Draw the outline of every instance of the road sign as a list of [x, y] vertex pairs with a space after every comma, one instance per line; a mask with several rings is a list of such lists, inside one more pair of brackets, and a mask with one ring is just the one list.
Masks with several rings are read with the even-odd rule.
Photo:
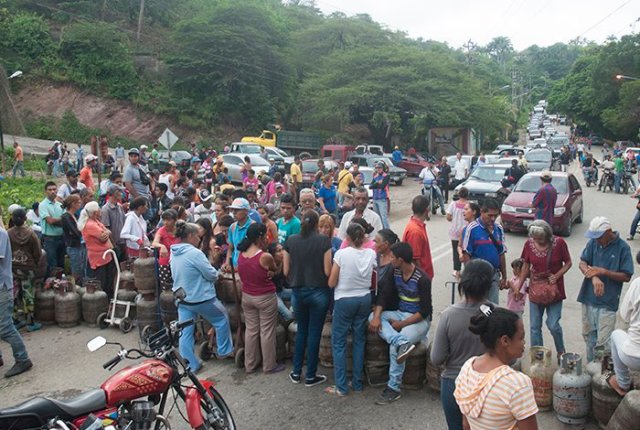
[[158, 138], [158, 142], [164, 146], [169, 151], [172, 147], [179, 139], [171, 130], [167, 128]]

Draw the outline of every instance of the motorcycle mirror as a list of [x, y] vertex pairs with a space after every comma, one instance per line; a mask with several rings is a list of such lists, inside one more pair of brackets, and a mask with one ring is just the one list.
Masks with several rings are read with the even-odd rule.
[[105, 338], [101, 336], [98, 336], [93, 339], [87, 343], [87, 348], [88, 348], [90, 352], [94, 352], [104, 346], [107, 342]]

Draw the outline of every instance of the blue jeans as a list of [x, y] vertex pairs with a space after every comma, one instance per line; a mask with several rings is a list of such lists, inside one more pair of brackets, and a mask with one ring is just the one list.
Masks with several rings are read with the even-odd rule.
[[69, 257], [72, 274], [80, 276], [80, 282], [86, 274], [87, 260], [86, 248], [84, 243], [79, 247], [67, 247], [66, 250]]
[[547, 314], [546, 324], [553, 338], [557, 353], [565, 353], [565, 348], [563, 338], [563, 331], [560, 322], [562, 311], [562, 300], [547, 306], [537, 304], [530, 302], [530, 320], [531, 346], [543, 346], [542, 327], [542, 320], [545, 309]]
[[621, 172], [616, 172], [614, 175], [614, 188], [616, 193], [619, 193], [620, 191], [621, 180], [622, 178], [623, 173]]
[[492, 284], [489, 292], [488, 299], [491, 302], [499, 306], [499, 293], [500, 279], [501, 273], [497, 268], [492, 279]]
[[611, 336], [611, 356], [613, 361], [616, 378], [621, 388], [628, 390], [632, 381], [631, 382], [630, 370], [640, 371], [640, 357], [630, 356], [624, 353], [621, 349], [625, 342], [627, 342], [629, 338], [628, 333], [619, 329], [613, 332]]
[[297, 375], [301, 375], [303, 361], [306, 353], [307, 360], [306, 379], [311, 381], [315, 378], [317, 369], [319, 348], [323, 326], [329, 304], [329, 299], [330, 289], [321, 287], [298, 287], [292, 289], [293, 305], [295, 318], [298, 325], [297, 329], [295, 347], [293, 361], [293, 374]]
[[[226, 309], [218, 299], [215, 298], [198, 304], [193, 304], [179, 303], [178, 308], [178, 316], [180, 322], [191, 319], [195, 319], [199, 316], [203, 317], [215, 328], [217, 345], [217, 356], [227, 356], [233, 352], [233, 343], [228, 313]], [[196, 372], [200, 369], [201, 365], [194, 352], [194, 337], [195, 325], [190, 325], [183, 330], [179, 340], [179, 349], [181, 356], [187, 360], [192, 371]]]
[[42, 235], [42, 245], [47, 255], [47, 266], [46, 277], [49, 277], [51, 270], [55, 267], [64, 268], [66, 247], [62, 235], [58, 236], [48, 236]]
[[[25, 361], [29, 358], [23, 341], [21, 336], [15, 327], [12, 319], [14, 307], [13, 290], [8, 288], [5, 286], [0, 286], [0, 339], [10, 344], [13, 354], [16, 363]], [[1, 350], [0, 352], [0, 358], [2, 357]]]
[[59, 159], [55, 159], [54, 161], [53, 159], [53, 167], [52, 174], [55, 178], [56, 177], [60, 176], [60, 163]]
[[389, 228], [387, 208], [387, 199], [373, 199], [373, 208], [376, 213], [380, 216], [383, 228]]
[[352, 357], [353, 361], [352, 376], [352, 387], [355, 392], [363, 389], [362, 379], [363, 375], [367, 321], [371, 308], [371, 294], [366, 294], [365, 296], [357, 297], [342, 298], [335, 301], [334, 306], [332, 324], [332, 347], [334, 367], [334, 373], [337, 389], [342, 393], [347, 393], [349, 389], [347, 378], [347, 337], [350, 330], [352, 334]]
[[[414, 344], [426, 340], [430, 326], [430, 322], [426, 320], [405, 327], [399, 332], [392, 327], [389, 320], [395, 320], [402, 321], [412, 316], [414, 314], [400, 311], [383, 311], [381, 315], [381, 327], [380, 336], [389, 344], [390, 358], [390, 362], [388, 387], [399, 392], [406, 363], [397, 363], [397, 347], [408, 342]], [[372, 313], [368, 320], [372, 319], [373, 315]]]
[[587, 362], [593, 361], [594, 357], [594, 348], [597, 346], [602, 346], [607, 356], [610, 351], [610, 342], [611, 335], [614, 330], [616, 321], [616, 312], [590, 305], [582, 304], [582, 333], [586, 346], [586, 354]]
[[294, 319], [292, 311], [288, 308], [284, 302], [284, 300], [291, 300], [292, 292], [291, 294], [291, 289], [284, 289], [277, 293], [277, 300], [278, 312], [281, 317], [286, 321], [291, 321]]
[[638, 225], [640, 222], [640, 210], [636, 210], [636, 212], [632, 222], [629, 234], [629, 236], [633, 238], [635, 236], [637, 229]]
[[20, 172], [21, 176], [25, 178], [25, 174], [24, 165], [23, 161], [15, 161], [15, 163], [12, 170], [12, 176], [15, 180], [16, 174], [16, 172]]
[[441, 380], [441, 389], [440, 396], [443, 409], [447, 423], [448, 430], [463, 430], [462, 418], [462, 414], [456, 401], [454, 396], [455, 386], [455, 379], [446, 378], [442, 377]]

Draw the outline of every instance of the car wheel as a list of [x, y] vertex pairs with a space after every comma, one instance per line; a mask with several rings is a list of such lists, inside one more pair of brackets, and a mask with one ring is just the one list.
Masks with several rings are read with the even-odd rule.
[[564, 226], [560, 232], [560, 235], [565, 237], [569, 237], [571, 235], [572, 229], [572, 214], [570, 214], [568, 218], [568, 220], [567, 225]]
[[397, 186], [401, 186], [403, 182], [402, 178], [401, 180], [396, 181], [395, 183]]
[[584, 210], [584, 205], [581, 206], [581, 207], [579, 216], [576, 218], [575, 223], [577, 224], [581, 224], [583, 221], [584, 214], [583, 216]]

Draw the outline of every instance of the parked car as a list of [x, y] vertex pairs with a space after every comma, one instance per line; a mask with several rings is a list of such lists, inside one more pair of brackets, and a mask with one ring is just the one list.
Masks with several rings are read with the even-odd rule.
[[604, 143], [603, 139], [600, 135], [594, 134], [590, 134], [587, 138], [591, 141], [591, 145], [601, 145]]
[[[315, 174], [318, 172], [318, 163], [319, 159], [308, 159], [303, 161], [302, 162], [301, 170], [302, 172], [302, 187], [310, 187], [314, 181]], [[336, 169], [338, 166], [337, 161], [324, 159], [325, 168], [329, 170]]]
[[[573, 174], [562, 172], [553, 172], [551, 184], [556, 188], [558, 195], [552, 225], [553, 231], [567, 237], [571, 234], [573, 223], [582, 223], [584, 210], [583, 196], [581, 186]], [[535, 218], [535, 210], [532, 206], [533, 197], [541, 185], [540, 172], [533, 172], [523, 176], [503, 203], [501, 217], [502, 225], [506, 231], [517, 231], [524, 232]]]
[[559, 170], [557, 164], [554, 159], [551, 150], [544, 148], [540, 148], [536, 149], [533, 149], [528, 152], [524, 156], [528, 166], [528, 170], [532, 172], [538, 171], [549, 170]]
[[351, 155], [348, 160], [360, 166], [367, 166], [373, 168], [379, 162], [384, 162], [388, 169], [388, 173], [390, 177], [390, 181], [397, 185], [402, 185], [403, 181], [407, 175], [407, 171], [400, 167], [394, 166], [390, 159], [385, 157], [368, 155]]
[[254, 143], [239, 143], [237, 142], [230, 145], [230, 153], [244, 154], [261, 155], [262, 150], [265, 149], [267, 152], [269, 158], [274, 158], [276, 164], [280, 170], [285, 170], [285, 160], [284, 156], [280, 153], [278, 148], [274, 147], [263, 147], [262, 145]]
[[421, 171], [427, 166], [428, 159], [417, 153], [412, 154], [408, 154], [404, 155], [402, 161], [397, 166], [406, 170], [408, 176], [418, 176]]
[[383, 146], [379, 145], [374, 145], [365, 144], [361, 145], [357, 145], [355, 149], [355, 153], [361, 155], [375, 155], [382, 156], [384, 155], [384, 151]]
[[225, 167], [227, 167], [230, 178], [232, 183], [237, 183], [242, 184], [242, 176], [241, 169], [244, 165], [244, 157], [247, 156], [250, 158], [253, 170], [255, 171], [257, 176], [262, 171], [268, 172], [270, 166], [269, 162], [263, 159], [260, 155], [254, 154], [228, 153], [222, 155]]
[[476, 167], [466, 181], [456, 186], [452, 199], [457, 199], [457, 195], [460, 188], [464, 187], [468, 189], [469, 195], [468, 199], [481, 205], [484, 200], [488, 198], [494, 198], [501, 202], [508, 193], [499, 191], [504, 189], [501, 183], [505, 176], [505, 172], [508, 166], [497, 164], [487, 164]]
[[160, 172], [164, 172], [168, 170], [170, 160], [176, 162], [178, 170], [188, 170], [190, 167], [190, 162], [193, 156], [187, 151], [180, 150], [178, 151], [171, 151], [171, 158], [169, 158], [169, 151], [159, 151], [158, 165], [158, 169]]

